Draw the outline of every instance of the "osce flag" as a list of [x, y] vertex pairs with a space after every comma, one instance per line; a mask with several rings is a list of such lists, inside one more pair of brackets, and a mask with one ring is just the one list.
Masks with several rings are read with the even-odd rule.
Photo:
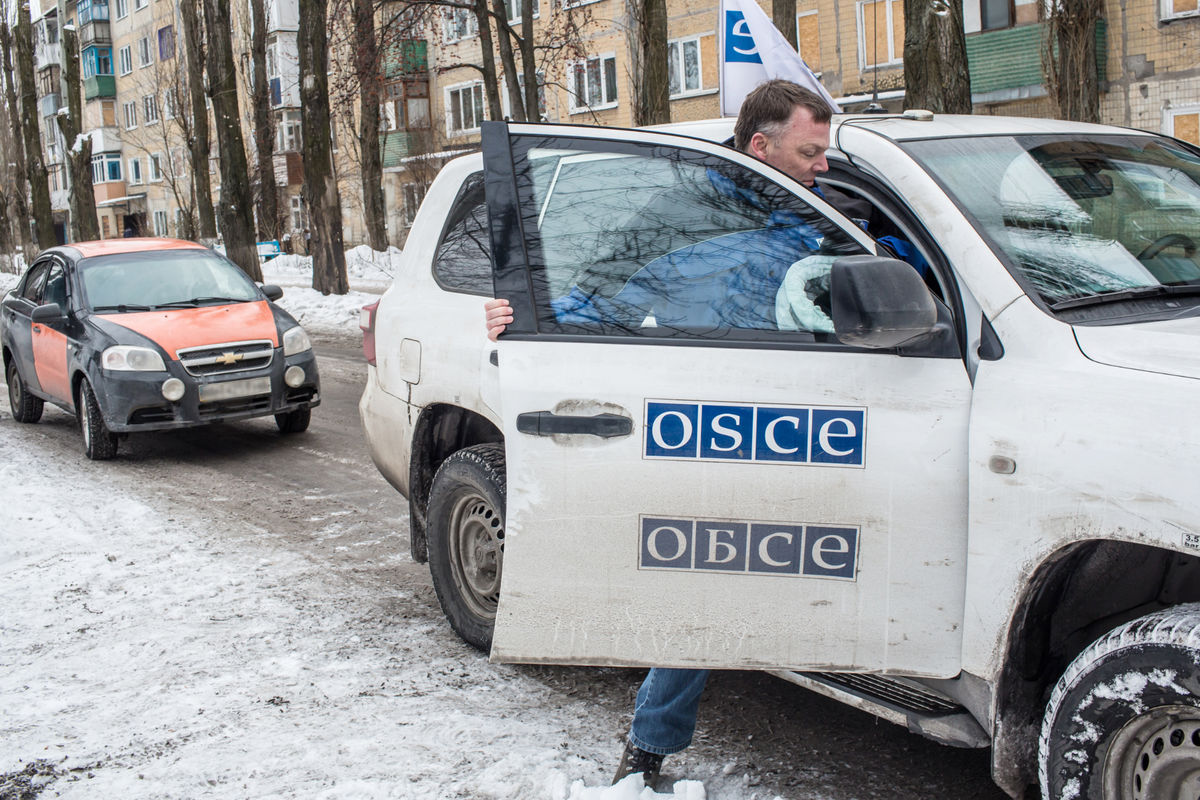
[[720, 0], [720, 80], [721, 112], [723, 116], [736, 116], [746, 95], [758, 85], [772, 77], [790, 80], [815, 92], [826, 100], [835, 113], [841, 110], [800, 56], [792, 47], [755, 0]]

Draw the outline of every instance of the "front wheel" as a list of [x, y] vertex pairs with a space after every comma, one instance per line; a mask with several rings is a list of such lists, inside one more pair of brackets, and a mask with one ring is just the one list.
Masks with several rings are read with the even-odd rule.
[[490, 650], [500, 590], [504, 540], [504, 516], [506, 483], [503, 446], [498, 444], [482, 444], [457, 451], [445, 460], [437, 471], [431, 487], [427, 525], [429, 563], [433, 584], [443, 611], [452, 627], [464, 641], [486, 652]]
[[1044, 800], [1173, 800], [1200, 796], [1200, 604], [1187, 604], [1151, 614], [1118, 627], [1089, 646], [1070, 665], [1052, 692], [1043, 722], [1039, 744], [1039, 768]]
[[105, 460], [113, 458], [117, 451], [117, 436], [110, 431], [105, 424], [93, 390], [86, 378], [80, 385], [78, 406], [79, 412], [79, 420], [86, 456], [93, 460]]
[[41, 418], [44, 407], [44, 401], [27, 391], [17, 368], [14, 358], [8, 365], [6, 372], [6, 379], [9, 395], [11, 413], [16, 421], [24, 423], [35, 423]]
[[294, 411], [276, 414], [274, 416], [278, 428], [281, 433], [287, 434], [304, 432], [309, 426], [311, 415], [311, 408], [303, 408]]

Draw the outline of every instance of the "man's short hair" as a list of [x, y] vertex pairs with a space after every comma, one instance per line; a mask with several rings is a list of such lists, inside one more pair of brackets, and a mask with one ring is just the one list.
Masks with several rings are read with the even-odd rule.
[[794, 110], [799, 106], [807, 109], [816, 123], [828, 123], [832, 116], [832, 110], [825, 100], [817, 94], [790, 81], [782, 79], [771, 79], [759, 85], [747, 95], [743, 102], [735, 126], [734, 145], [737, 150], [747, 151], [751, 139], [755, 133], [761, 132], [770, 137], [778, 136]]

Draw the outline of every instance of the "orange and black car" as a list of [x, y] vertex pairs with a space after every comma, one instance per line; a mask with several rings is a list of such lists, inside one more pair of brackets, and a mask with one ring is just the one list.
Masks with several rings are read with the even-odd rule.
[[320, 402], [318, 369], [308, 336], [291, 316], [272, 302], [283, 294], [277, 286], [259, 286], [227, 258], [197, 243], [168, 239], [119, 239], [70, 244], [43, 251], [4, 300], [0, 321], [0, 340], [13, 418], [22, 422], [37, 422], [47, 401], [77, 415], [89, 459], [111, 458], [117, 451], [118, 434], [183, 427], [273, 414], [282, 433], [302, 432], [308, 427], [311, 409]]

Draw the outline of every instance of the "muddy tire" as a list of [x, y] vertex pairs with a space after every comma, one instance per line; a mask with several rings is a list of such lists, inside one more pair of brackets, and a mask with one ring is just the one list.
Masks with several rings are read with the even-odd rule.
[[1118, 627], [1089, 646], [1071, 664], [1056, 685], [1048, 703], [1039, 741], [1039, 766], [1043, 800], [1161, 800], [1165, 798], [1200, 798], [1200, 604], [1188, 604], [1151, 614]]
[[118, 445], [117, 436], [108, 429], [104, 421], [94, 393], [88, 381], [84, 379], [80, 385], [78, 405], [79, 422], [83, 439], [85, 454], [90, 460], [105, 460], [113, 458], [116, 454]]
[[309, 426], [311, 418], [311, 408], [304, 408], [293, 411], [274, 415], [276, 424], [280, 432], [286, 434], [300, 433], [305, 431]]
[[457, 451], [443, 462], [434, 477], [430, 495], [428, 519], [428, 556], [433, 585], [444, 613], [453, 628], [464, 641], [485, 652], [490, 650], [500, 590], [504, 539], [504, 516], [506, 484], [503, 446], [498, 444], [483, 444]]
[[8, 388], [11, 412], [14, 419], [19, 422], [26, 423], [35, 423], [41, 418], [44, 408], [44, 401], [28, 392], [17, 368], [15, 358], [7, 365], [6, 374], [6, 380]]

